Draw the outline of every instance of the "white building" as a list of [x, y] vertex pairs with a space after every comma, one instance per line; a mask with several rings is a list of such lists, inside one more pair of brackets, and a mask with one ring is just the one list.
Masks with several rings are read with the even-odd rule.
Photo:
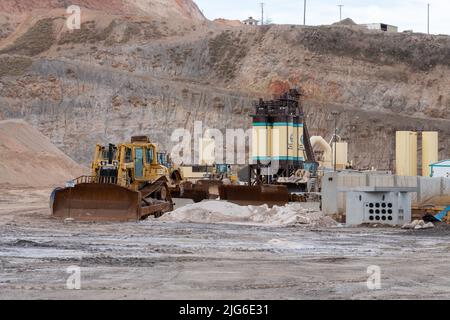
[[259, 21], [253, 18], [254, 17], [250, 17], [242, 22], [246, 25], [258, 25]]
[[396, 26], [386, 24], [382, 23], [372, 23], [368, 24], [364, 24], [363, 26], [367, 27], [370, 30], [377, 30], [386, 32], [390, 32], [397, 33], [398, 31], [398, 27]]
[[443, 160], [436, 163], [430, 165], [431, 171], [431, 176], [434, 177], [446, 177], [450, 178], [450, 159], [448, 160]]

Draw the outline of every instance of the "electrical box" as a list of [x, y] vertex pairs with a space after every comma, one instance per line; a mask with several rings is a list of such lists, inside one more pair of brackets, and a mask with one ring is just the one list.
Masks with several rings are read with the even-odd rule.
[[346, 222], [348, 225], [373, 224], [402, 225], [411, 222], [411, 204], [412, 192], [416, 192], [416, 188], [377, 187], [366, 187], [352, 190], [347, 190], [346, 199]]

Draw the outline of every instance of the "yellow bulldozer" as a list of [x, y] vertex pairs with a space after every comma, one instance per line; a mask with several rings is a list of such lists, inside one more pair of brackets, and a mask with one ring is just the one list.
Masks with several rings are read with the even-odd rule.
[[157, 148], [146, 136], [131, 137], [131, 142], [115, 145], [111, 144], [107, 146], [97, 145], [91, 168], [92, 172], [90, 176], [82, 176], [68, 183], [67, 188], [59, 188], [54, 190], [51, 196], [51, 206], [53, 217], [83, 221], [109, 221], [114, 222], [137, 221], [142, 220], [150, 216], [158, 217], [165, 213], [173, 210], [173, 204], [170, 188], [175, 188], [181, 179], [181, 175], [161, 163]]

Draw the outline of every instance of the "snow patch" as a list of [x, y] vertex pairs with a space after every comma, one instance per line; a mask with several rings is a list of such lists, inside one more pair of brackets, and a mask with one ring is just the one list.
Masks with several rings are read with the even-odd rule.
[[217, 201], [205, 201], [200, 203], [188, 205], [166, 214], [162, 217], [158, 219], [159, 221], [176, 222], [196, 223], [227, 224], [242, 224], [260, 226], [266, 226], [281, 227], [305, 225], [315, 227], [327, 227], [336, 226], [337, 224], [331, 217], [325, 216], [322, 212], [304, 208], [302, 204], [296, 203], [286, 205], [282, 207], [276, 206], [270, 209], [267, 205], [259, 206], [241, 206], [231, 203], [223, 201]]

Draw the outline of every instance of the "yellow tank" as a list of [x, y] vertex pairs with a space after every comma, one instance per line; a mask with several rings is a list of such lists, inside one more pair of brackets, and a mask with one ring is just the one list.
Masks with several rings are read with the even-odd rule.
[[272, 132], [271, 127], [268, 123], [264, 122], [254, 122], [252, 130], [252, 157], [254, 161], [269, 161], [271, 158]]
[[297, 137], [297, 154], [298, 160], [303, 161], [306, 159], [305, 152], [305, 150], [303, 138], [304, 132], [304, 128], [303, 124], [298, 124], [296, 125]]
[[[280, 160], [278, 161], [288, 160], [290, 151], [289, 150], [290, 138], [289, 132], [293, 132], [291, 127], [289, 126], [287, 122], [273, 122], [272, 137], [272, 160]], [[292, 154], [292, 149], [291, 152]]]
[[336, 162], [336, 166], [338, 170], [344, 170], [346, 167], [348, 163], [348, 143], [346, 142], [337, 142], [337, 145], [334, 141], [332, 144], [332, 156], [331, 154], [332, 160], [332, 165], [334, 168], [335, 158], [334, 160], [335, 154], [334, 149], [336, 146], [336, 157], [337, 161]]
[[438, 132], [423, 132], [422, 135], [422, 176], [427, 177], [431, 176], [431, 170], [430, 165], [439, 161], [438, 153], [439, 151], [438, 148]]
[[298, 143], [298, 139], [296, 139], [298, 133], [296, 128], [293, 122], [289, 122], [291, 123], [288, 123], [287, 132], [288, 153], [288, 160], [292, 161], [297, 160], [298, 156], [298, 149], [297, 145]]
[[417, 132], [405, 131], [397, 131], [396, 134], [396, 174], [400, 176], [417, 176], [418, 172], [417, 140], [418, 136]]
[[253, 122], [252, 139], [252, 157], [254, 161], [268, 161], [272, 160], [285, 161], [303, 161], [305, 158], [305, 149], [303, 143], [303, 125], [287, 122], [263, 123], [265, 122]]

